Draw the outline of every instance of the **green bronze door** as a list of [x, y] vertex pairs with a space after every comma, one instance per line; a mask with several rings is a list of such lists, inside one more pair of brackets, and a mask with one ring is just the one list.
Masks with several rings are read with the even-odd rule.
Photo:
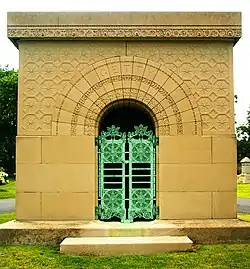
[[99, 166], [99, 175], [98, 182], [99, 180], [98, 209], [98, 215], [101, 220], [110, 220], [115, 218], [124, 221], [126, 220], [125, 199], [125, 148], [126, 138], [125, 133], [119, 133], [119, 127], [112, 126], [106, 129], [109, 130], [102, 132], [98, 139], [98, 144], [99, 152], [98, 156]]
[[99, 185], [97, 214], [100, 220], [119, 220], [123, 222], [132, 222], [135, 220], [152, 220], [156, 218], [155, 183], [155, 153], [156, 139], [152, 131], [148, 131], [146, 126], [141, 125], [136, 127], [134, 132], [124, 133], [119, 132], [119, 127], [111, 126], [106, 131], [102, 131], [98, 139], [98, 149], [99, 175], [98, 179]]
[[155, 218], [155, 151], [155, 137], [152, 132], [147, 130], [147, 127], [141, 126], [135, 127], [135, 132], [128, 133], [129, 153], [129, 197], [128, 218], [131, 223], [135, 218], [151, 220]]

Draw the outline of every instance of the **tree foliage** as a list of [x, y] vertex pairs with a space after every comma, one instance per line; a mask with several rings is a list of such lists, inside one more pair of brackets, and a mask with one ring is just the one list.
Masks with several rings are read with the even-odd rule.
[[249, 109], [247, 112], [247, 119], [246, 123], [241, 125], [236, 129], [237, 131], [237, 152], [238, 162], [245, 157], [249, 157], [250, 159], [250, 106]]
[[0, 167], [2, 167], [6, 170], [8, 174], [12, 175], [15, 171], [15, 145], [17, 121], [17, 98], [18, 78], [18, 74], [16, 70], [11, 70], [7, 67], [5, 68], [0, 68]]

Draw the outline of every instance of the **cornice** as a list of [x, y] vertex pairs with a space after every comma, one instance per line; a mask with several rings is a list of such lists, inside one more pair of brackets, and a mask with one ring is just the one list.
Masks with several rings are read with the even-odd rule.
[[218, 39], [230, 39], [235, 41], [236, 43], [242, 34], [241, 25], [196, 25], [192, 26], [188, 25], [113, 25], [63, 25], [64, 24], [56, 25], [37, 25], [39, 24], [31, 25], [23, 25], [8, 25], [8, 37], [14, 42], [21, 39], [34, 39], [32, 40], [50, 39], [54, 40], [61, 39], [77, 39], [81, 40], [98, 39], [129, 39], [133, 40], [142, 39]]

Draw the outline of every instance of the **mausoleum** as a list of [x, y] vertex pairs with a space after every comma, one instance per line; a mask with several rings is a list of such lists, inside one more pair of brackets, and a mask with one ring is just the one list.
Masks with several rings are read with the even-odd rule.
[[18, 13], [8, 13], [8, 37], [19, 50], [18, 125], [16, 160], [17, 191], [16, 204], [16, 220], [93, 220], [127, 222], [160, 220], [211, 219], [236, 218], [236, 142], [234, 130], [233, 48], [241, 36], [241, 13], [168, 13], [156, 12], [68, 13]]

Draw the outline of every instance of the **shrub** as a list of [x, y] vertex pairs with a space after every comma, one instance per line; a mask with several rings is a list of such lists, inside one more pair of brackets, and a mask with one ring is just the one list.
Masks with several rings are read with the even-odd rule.
[[5, 173], [3, 168], [0, 168], [0, 185], [4, 185], [9, 183], [9, 180], [7, 179], [8, 175], [6, 172]]

